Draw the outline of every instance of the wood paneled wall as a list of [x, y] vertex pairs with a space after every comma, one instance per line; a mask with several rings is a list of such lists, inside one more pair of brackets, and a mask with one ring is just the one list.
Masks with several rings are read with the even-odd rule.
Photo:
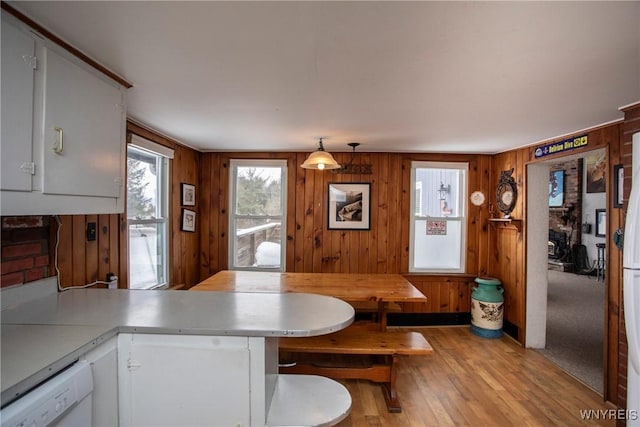
[[[285, 159], [288, 165], [286, 270], [298, 272], [385, 273], [408, 273], [409, 258], [410, 161], [456, 161], [469, 163], [468, 191], [482, 190], [487, 195], [492, 194], [489, 177], [491, 157], [482, 155], [438, 155], [383, 153], [357, 153], [355, 163], [370, 163], [374, 167], [371, 175], [334, 174], [328, 171], [316, 171], [299, 168], [309, 153], [266, 153], [203, 153], [200, 179], [202, 211], [209, 213], [200, 220], [201, 257], [200, 274], [204, 278], [228, 267], [228, 244], [229, 164], [231, 159]], [[474, 276], [487, 274], [488, 247], [486, 238], [488, 210], [486, 205], [482, 207], [469, 206], [467, 253], [467, 275], [451, 278], [427, 275], [406, 275], [427, 295], [439, 295], [426, 305], [406, 305], [405, 312], [469, 312], [469, 282]], [[365, 231], [327, 230], [327, 189], [330, 182], [371, 182], [371, 229]], [[333, 153], [339, 163], [348, 163], [351, 153]]]

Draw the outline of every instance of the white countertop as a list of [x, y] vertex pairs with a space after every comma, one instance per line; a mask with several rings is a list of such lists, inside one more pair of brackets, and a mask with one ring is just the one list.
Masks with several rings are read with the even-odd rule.
[[45, 379], [73, 361], [95, 344], [96, 340], [122, 332], [201, 335], [258, 336], [268, 337], [321, 335], [343, 329], [353, 321], [354, 311], [350, 305], [336, 298], [302, 293], [279, 293], [267, 294], [211, 292], [87, 289], [78, 289], [63, 292], [7, 307], [1, 313], [2, 406], [36, 381]]

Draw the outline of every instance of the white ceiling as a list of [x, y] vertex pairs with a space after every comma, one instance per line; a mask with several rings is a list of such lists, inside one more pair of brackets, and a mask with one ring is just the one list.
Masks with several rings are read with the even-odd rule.
[[618, 108], [640, 100], [640, 2], [397, 2], [307, 2], [187, 2], [13, 1], [8, 3], [135, 85], [127, 91], [129, 117], [183, 143], [201, 150], [312, 151], [321, 136], [328, 151], [349, 151], [348, 142], [361, 142], [358, 151], [495, 153], [530, 144], [623, 118]]

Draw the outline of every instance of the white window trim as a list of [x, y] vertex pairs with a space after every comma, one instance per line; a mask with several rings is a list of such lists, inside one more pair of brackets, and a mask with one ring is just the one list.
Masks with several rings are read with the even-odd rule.
[[146, 139], [132, 133], [131, 141], [130, 145], [132, 145], [136, 147], [150, 152], [157, 155], [163, 156], [169, 159], [174, 159], [174, 150], [170, 148], [156, 143]]
[[[169, 191], [170, 164], [169, 160], [174, 158], [174, 150], [164, 146], [145, 139], [133, 134], [131, 142], [127, 147], [127, 160], [129, 155], [128, 150], [129, 146], [162, 157], [164, 165], [163, 170], [162, 183], [165, 195], [162, 199], [161, 209], [162, 215], [161, 219], [148, 220], [146, 219], [139, 220], [127, 218], [127, 245], [129, 248], [129, 229], [131, 225], [140, 224], [161, 224], [165, 227], [164, 264], [164, 275], [165, 281], [147, 289], [147, 290], [168, 288], [170, 283], [170, 271], [169, 267], [170, 251], [170, 233], [169, 226], [170, 222], [169, 201], [170, 196]], [[127, 250], [127, 271], [130, 271], [130, 254]]]
[[[286, 244], [287, 200], [287, 160], [247, 159], [230, 159], [230, 181], [229, 204], [229, 228], [228, 251], [228, 267], [238, 270], [267, 271], [286, 271]], [[235, 173], [237, 166], [244, 167], [278, 167], [282, 168], [281, 181], [283, 187], [281, 192], [282, 196], [282, 217], [280, 247], [280, 268], [248, 267], [241, 267], [235, 266], [235, 237], [236, 233], [235, 224], [235, 206], [236, 184]], [[265, 216], [261, 216], [258, 218], [265, 218]]]
[[[468, 213], [468, 207], [466, 201], [469, 171], [469, 164], [465, 162], [443, 162], [421, 161], [412, 161], [411, 165], [410, 200], [410, 213], [411, 211], [410, 227], [409, 264], [408, 268], [410, 273], [448, 273], [461, 274], [466, 272], [466, 252]], [[458, 204], [461, 214], [455, 217], [429, 217], [433, 219], [441, 219], [449, 221], [456, 220], [462, 221], [461, 228], [461, 239], [460, 262], [461, 268], [457, 269], [433, 269], [415, 268], [413, 264], [414, 258], [416, 206], [415, 195], [416, 191], [414, 186], [416, 177], [414, 172], [420, 168], [460, 169], [464, 171], [464, 178], [458, 183], [459, 187], [458, 196]]]

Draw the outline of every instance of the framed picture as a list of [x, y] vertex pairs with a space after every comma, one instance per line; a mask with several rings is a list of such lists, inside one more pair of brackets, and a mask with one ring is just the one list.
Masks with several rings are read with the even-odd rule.
[[328, 183], [328, 229], [363, 230], [370, 230], [370, 183]]
[[559, 207], [563, 206], [564, 184], [564, 170], [550, 171], [549, 186], [549, 207]]
[[604, 152], [597, 154], [591, 154], [586, 157], [586, 185], [587, 193], [600, 193], [606, 191], [606, 153]]
[[181, 205], [186, 206], [195, 206], [195, 185], [185, 183], [181, 183]]
[[614, 198], [613, 207], [619, 208], [623, 206], [624, 188], [624, 169], [622, 164], [618, 164], [614, 166], [614, 172], [613, 176], [614, 180]]
[[605, 237], [606, 235], [606, 210], [604, 209], [596, 209], [596, 221], [595, 236], [598, 237]]
[[181, 218], [181, 231], [195, 232], [196, 212], [188, 209], [183, 208]]

